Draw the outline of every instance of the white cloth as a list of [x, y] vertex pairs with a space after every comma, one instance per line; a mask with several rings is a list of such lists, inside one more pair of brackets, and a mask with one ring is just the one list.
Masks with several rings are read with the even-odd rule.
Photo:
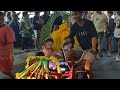
[[119, 29], [120, 23], [120, 16], [117, 15], [114, 19], [115, 24], [116, 22], [116, 27], [114, 33], [114, 37], [119, 38], [120, 38], [120, 27]]
[[114, 35], [115, 38], [120, 38], [120, 28], [115, 28]]
[[35, 38], [37, 38], [37, 34], [38, 34], [37, 30], [33, 30], [35, 35]]

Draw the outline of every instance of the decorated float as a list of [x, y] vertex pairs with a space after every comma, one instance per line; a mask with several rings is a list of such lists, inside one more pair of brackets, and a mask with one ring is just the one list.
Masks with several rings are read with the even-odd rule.
[[[80, 61], [80, 62], [75, 64], [75, 62], [70, 68], [68, 64], [66, 66], [62, 60], [57, 60], [56, 58], [52, 57], [48, 58], [44, 56], [31, 56], [26, 59], [26, 64], [25, 69], [21, 72], [16, 73], [16, 79], [79, 79], [77, 78], [82, 79], [84, 79], [84, 75], [86, 79], [88, 77], [85, 74], [84, 65], [81, 65], [80, 64], [82, 60], [81, 58]], [[45, 25], [44, 24], [43, 29], [41, 35], [41, 39], [40, 41], [42, 45], [47, 37], [52, 37], [54, 41], [57, 40], [55, 41], [60, 41], [60, 40], [62, 41], [58, 43], [54, 43], [53, 46], [55, 50], [59, 51], [59, 47], [63, 44], [64, 40], [64, 38], [68, 36], [70, 31], [70, 22], [68, 21], [69, 15], [63, 12], [57, 12], [57, 14], [53, 14], [49, 19]], [[60, 29], [56, 31], [51, 34], [50, 31], [52, 27], [52, 25], [56, 17], [58, 16], [61, 15], [63, 16], [63, 20], [64, 20], [63, 24], [60, 25]], [[79, 64], [80, 71], [76, 71], [75, 67], [73, 67], [77, 64]], [[56, 65], [56, 67], [51, 67], [50, 63], [51, 61], [55, 63]], [[79, 45], [78, 44], [76, 37], [75, 38], [75, 45]], [[60, 36], [62, 35], [63, 37]], [[66, 62], [68, 63], [67, 60]], [[66, 67], [61, 67], [64, 66]], [[57, 38], [56, 36], [57, 34]], [[83, 64], [83, 62], [81, 63]], [[58, 34], [59, 33], [61, 34]]]

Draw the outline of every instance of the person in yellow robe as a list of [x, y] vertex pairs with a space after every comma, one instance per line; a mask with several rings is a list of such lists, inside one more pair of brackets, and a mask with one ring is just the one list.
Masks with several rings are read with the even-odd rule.
[[[60, 25], [59, 29], [52, 32], [51, 37], [52, 37], [54, 41], [53, 46], [54, 50], [58, 51], [56, 52], [61, 52], [60, 49], [60, 48], [63, 44], [64, 43], [64, 39], [69, 36], [70, 31], [70, 27], [69, 27], [67, 22], [65, 21]], [[75, 45], [74, 43], [75, 47], [77, 45], [79, 45], [77, 40], [76, 37], [74, 37], [75, 41]]]

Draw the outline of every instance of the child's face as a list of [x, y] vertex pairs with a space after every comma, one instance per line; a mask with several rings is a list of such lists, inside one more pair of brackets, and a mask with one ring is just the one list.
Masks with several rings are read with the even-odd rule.
[[70, 43], [66, 45], [65, 44], [64, 49], [71, 49], [72, 48], [72, 44]]
[[53, 42], [47, 41], [49, 42], [46, 42], [45, 46], [46, 44], [46, 48], [52, 48]]
[[42, 49], [45, 49], [45, 45], [44, 46], [43, 44]]

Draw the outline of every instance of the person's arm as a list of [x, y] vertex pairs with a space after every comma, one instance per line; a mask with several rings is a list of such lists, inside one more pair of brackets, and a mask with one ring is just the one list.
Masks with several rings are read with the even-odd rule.
[[25, 26], [23, 26], [27, 29], [25, 30], [28, 30], [32, 28], [30, 27], [29, 26], [25, 24]]
[[52, 56], [59, 60], [62, 59], [63, 59], [63, 57], [56, 54], [56, 51], [54, 51]]
[[[74, 36], [76, 35], [76, 27], [72, 26], [71, 29], [70, 33], [68, 37], [65, 41], [63, 45], [61, 46], [63, 46], [67, 43], [71, 42], [71, 40], [74, 40]], [[74, 43], [73, 44], [74, 46]]]
[[27, 25], [23, 22], [21, 22], [20, 25], [20, 31], [24, 30], [23, 29], [28, 30], [32, 27], [28, 27], [28, 25]]
[[73, 39], [76, 34], [76, 27], [72, 26], [70, 31], [69, 38], [72, 39]]
[[91, 17], [91, 21], [95, 22], [94, 21], [94, 13]]
[[54, 57], [58, 59], [58, 60], [63, 59], [63, 57], [55, 54]]
[[92, 39], [92, 50], [96, 50], [97, 39], [98, 38], [94, 37]]
[[105, 14], [106, 19], [105, 23], [106, 21], [106, 30], [108, 33], [108, 26], [109, 20], [107, 16]]
[[24, 25], [24, 27], [28, 30], [29, 30], [33, 27], [31, 26], [33, 25], [29, 26], [28, 25], [29, 22], [30, 25], [30, 23], [29, 21], [27, 24]]
[[75, 58], [74, 58], [76, 54], [74, 53], [77, 53], [73, 50], [69, 50], [65, 55], [66, 58], [71, 68], [72, 63], [74, 62]]
[[90, 27], [90, 31], [89, 32], [92, 39], [91, 43], [92, 41], [92, 49], [93, 51], [96, 50], [97, 40], [97, 32], [93, 23], [94, 22], [91, 22]]

